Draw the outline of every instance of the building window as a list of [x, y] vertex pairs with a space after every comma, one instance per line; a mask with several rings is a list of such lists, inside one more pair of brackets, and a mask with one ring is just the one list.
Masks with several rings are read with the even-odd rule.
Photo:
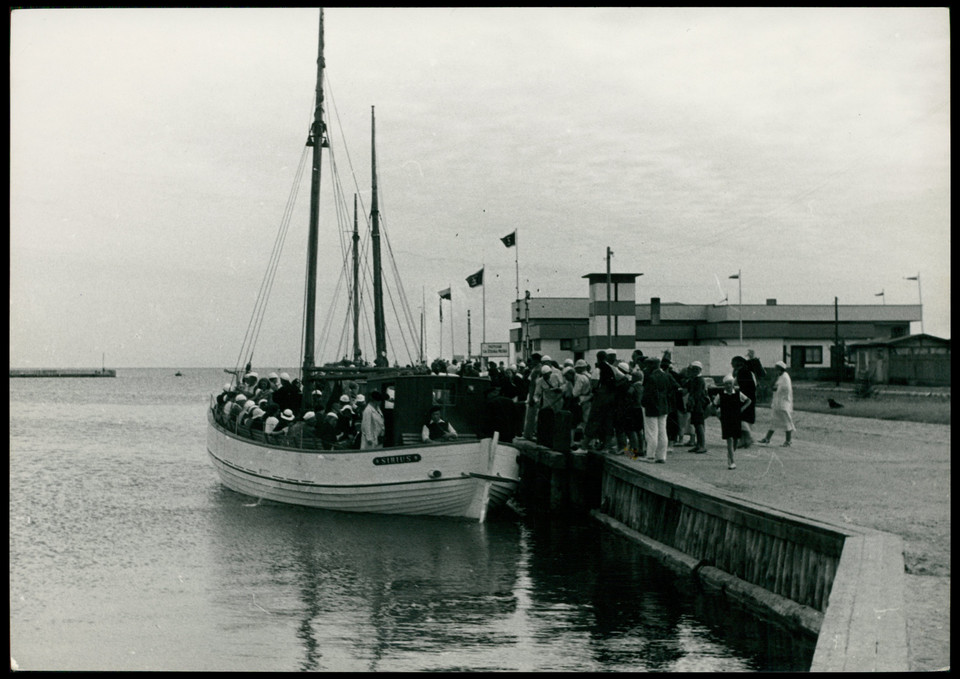
[[794, 351], [802, 351], [802, 365], [823, 364], [823, 350], [822, 346], [793, 346]]
[[571, 351], [573, 350], [573, 341], [570, 339], [560, 339], [560, 350]]

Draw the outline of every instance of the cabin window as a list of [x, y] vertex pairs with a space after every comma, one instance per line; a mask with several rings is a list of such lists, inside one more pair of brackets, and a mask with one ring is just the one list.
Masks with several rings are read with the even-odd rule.
[[802, 352], [802, 365], [821, 364], [823, 363], [823, 350], [822, 346], [794, 346], [793, 350]]
[[446, 388], [435, 388], [432, 390], [433, 394], [433, 403], [436, 405], [453, 405], [454, 401], [454, 395], [450, 389]]

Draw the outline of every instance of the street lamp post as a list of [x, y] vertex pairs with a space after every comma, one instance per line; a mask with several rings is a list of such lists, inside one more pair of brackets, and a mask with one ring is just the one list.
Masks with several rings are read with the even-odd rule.
[[920, 310], [921, 320], [920, 318], [921, 326], [921, 334], [925, 333], [924, 332], [923, 315], [922, 298], [922, 294], [920, 277], [920, 273], [918, 272], [917, 276], [905, 277], [905, 280], [915, 280], [918, 285], [918, 291]]

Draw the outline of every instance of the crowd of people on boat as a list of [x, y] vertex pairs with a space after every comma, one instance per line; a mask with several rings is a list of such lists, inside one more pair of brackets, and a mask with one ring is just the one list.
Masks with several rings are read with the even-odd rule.
[[[702, 364], [697, 360], [677, 371], [667, 350], [661, 357], [645, 356], [639, 348], [623, 361], [613, 349], [597, 352], [592, 367], [584, 359], [556, 362], [549, 356], [533, 353], [529, 361], [508, 365], [489, 361], [483, 373], [479, 362], [437, 360], [411, 367], [413, 372], [488, 378], [489, 384], [481, 436], [490, 436], [496, 430], [504, 443], [517, 438], [543, 443], [564, 449], [604, 451], [664, 463], [668, 449], [686, 444], [693, 453], [706, 453], [706, 428], [709, 417], [719, 416], [723, 438], [728, 441], [728, 464], [734, 469], [733, 449], [752, 446], [757, 388], [766, 371], [750, 349], [745, 357], [735, 356], [722, 387], [704, 377]], [[356, 381], [346, 380], [339, 395], [324, 394], [319, 388], [310, 395], [315, 409], [305, 409], [301, 383], [284, 372], [273, 372], [262, 378], [250, 370], [236, 385], [226, 384], [216, 400], [218, 420], [228, 428], [261, 431], [269, 442], [290, 443], [313, 437], [322, 449], [345, 448], [362, 449], [382, 446], [385, 432], [383, 409], [393, 407], [389, 395], [375, 391], [364, 395]], [[455, 440], [458, 432], [442, 418], [442, 409], [435, 405], [424, 418], [421, 441]], [[736, 394], [736, 405], [729, 395]]]
[[295, 445], [307, 438], [314, 438], [321, 449], [348, 448], [364, 449], [382, 445], [384, 429], [383, 407], [386, 396], [376, 391], [364, 396], [356, 381], [349, 380], [344, 383], [342, 392], [336, 399], [327, 399], [321, 390], [313, 390], [311, 402], [319, 405], [319, 418], [316, 411], [303, 408], [302, 383], [297, 379], [291, 379], [287, 372], [271, 373], [265, 378], [260, 378], [256, 372], [247, 372], [237, 385], [225, 384], [216, 399], [217, 419], [230, 430], [246, 430], [263, 432], [265, 440], [274, 443]]

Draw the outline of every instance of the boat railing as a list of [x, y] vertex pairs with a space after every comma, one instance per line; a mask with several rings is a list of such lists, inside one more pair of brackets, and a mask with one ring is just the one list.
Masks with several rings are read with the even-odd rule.
[[241, 424], [224, 416], [215, 405], [211, 409], [215, 423], [220, 428], [239, 437], [274, 446], [288, 448], [294, 448], [306, 450], [349, 450], [350, 446], [338, 443], [331, 445], [325, 444], [320, 438], [313, 434], [301, 431], [301, 435], [294, 437], [288, 437], [285, 430], [278, 433], [269, 433]]

